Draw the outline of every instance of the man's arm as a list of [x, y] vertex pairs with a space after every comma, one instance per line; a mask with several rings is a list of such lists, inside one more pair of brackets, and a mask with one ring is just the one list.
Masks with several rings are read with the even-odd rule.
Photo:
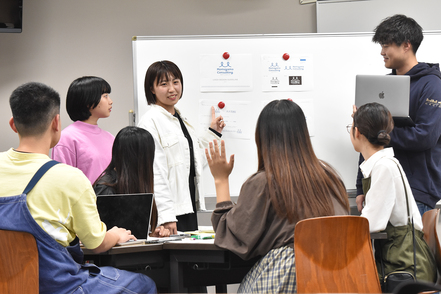
[[425, 87], [421, 92], [418, 101], [411, 101], [414, 105], [411, 109], [411, 113], [410, 114], [415, 123], [415, 127], [395, 127], [391, 134], [391, 146], [397, 149], [412, 151], [423, 151], [433, 148], [437, 143], [441, 135], [441, 110], [439, 102], [441, 102], [441, 80], [435, 76], [427, 82]]
[[93, 253], [97, 254], [108, 251], [109, 250], [118, 243], [122, 243], [126, 242], [130, 240], [136, 240], [136, 238], [132, 235], [130, 230], [127, 230], [123, 228], [119, 228], [115, 226], [111, 229], [107, 231], [103, 241], [97, 248], [93, 249]]

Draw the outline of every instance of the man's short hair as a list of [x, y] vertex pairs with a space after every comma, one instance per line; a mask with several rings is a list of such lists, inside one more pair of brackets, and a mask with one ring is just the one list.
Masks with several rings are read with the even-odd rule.
[[43, 134], [48, 128], [51, 121], [60, 111], [60, 94], [50, 87], [41, 83], [31, 82], [22, 85], [15, 89], [12, 93], [9, 100], [15, 126], [18, 133], [22, 136], [37, 136]]
[[372, 39], [373, 42], [385, 45], [395, 43], [398, 47], [404, 42], [410, 42], [415, 55], [423, 39], [423, 35], [422, 28], [414, 19], [401, 14], [397, 14], [383, 20], [374, 30], [375, 33]]
[[66, 109], [72, 121], [86, 121], [91, 115], [90, 108], [94, 109], [100, 103], [102, 94], [111, 93], [111, 88], [107, 81], [99, 77], [91, 76], [84, 76], [73, 81], [69, 87], [66, 99]]

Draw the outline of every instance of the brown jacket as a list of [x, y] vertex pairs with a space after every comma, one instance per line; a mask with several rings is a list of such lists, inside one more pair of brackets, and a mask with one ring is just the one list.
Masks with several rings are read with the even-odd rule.
[[[248, 259], [258, 256], [265, 256], [270, 250], [284, 246], [289, 246], [293, 248], [295, 223], [289, 223], [288, 220], [278, 217], [270, 201], [266, 176], [264, 172], [259, 172], [249, 178], [243, 185], [241, 189], [237, 205], [230, 201], [217, 203], [216, 208], [213, 213], [211, 219], [213, 227], [216, 233], [215, 244], [220, 247], [231, 251], [244, 259]], [[348, 213], [346, 209], [333, 199], [335, 215], [347, 215]]]

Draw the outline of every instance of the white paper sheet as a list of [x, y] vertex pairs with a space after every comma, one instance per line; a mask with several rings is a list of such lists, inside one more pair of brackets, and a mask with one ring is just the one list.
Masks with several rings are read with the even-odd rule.
[[290, 56], [288, 60], [284, 60], [282, 56], [272, 54], [274, 55], [262, 55], [261, 58], [262, 82], [262, 91], [311, 91], [313, 88], [313, 60], [312, 56], [304, 55]]
[[251, 54], [233, 54], [227, 59], [223, 58], [222, 54], [204, 54], [200, 56], [200, 92], [220, 92], [243, 91], [252, 91], [252, 74], [253, 70]]
[[199, 100], [199, 125], [201, 129], [205, 129], [209, 127], [211, 122], [211, 107], [214, 105], [216, 116], [222, 115], [224, 121], [226, 125], [222, 133], [222, 137], [249, 140], [250, 138], [250, 123], [247, 118], [249, 117], [248, 114], [250, 101], [244, 101], [224, 100], [222, 101], [225, 105], [223, 109], [220, 109], [218, 105], [221, 101], [209, 100]]

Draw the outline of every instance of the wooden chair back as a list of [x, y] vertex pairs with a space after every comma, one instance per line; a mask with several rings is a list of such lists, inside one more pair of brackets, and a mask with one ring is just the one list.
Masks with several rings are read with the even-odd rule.
[[297, 287], [297, 293], [381, 293], [381, 290], [370, 238], [368, 219], [357, 216], [332, 216], [307, 219], [298, 222], [295, 228], [294, 241]]
[[438, 280], [437, 284], [441, 285], [441, 280], [440, 276], [441, 270], [441, 246], [440, 241], [438, 235], [438, 229], [440, 226], [440, 217], [439, 219], [440, 209], [438, 208], [425, 212], [422, 218], [423, 225], [424, 238], [435, 258], [437, 266], [438, 272]]
[[30, 294], [39, 292], [39, 274], [38, 251], [36, 241], [33, 235], [25, 232], [12, 231], [4, 230], [0, 230], [0, 293], [25, 293]]

